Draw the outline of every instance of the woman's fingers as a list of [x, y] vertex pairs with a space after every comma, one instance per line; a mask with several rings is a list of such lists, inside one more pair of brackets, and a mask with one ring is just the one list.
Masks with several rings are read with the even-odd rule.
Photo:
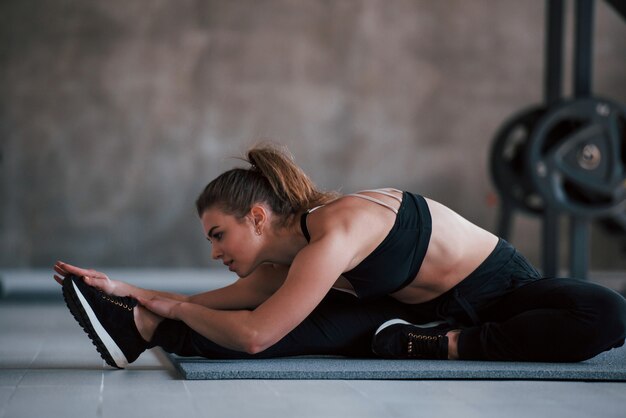
[[61, 261], [57, 261], [53, 268], [56, 273], [53, 277], [57, 283], [62, 284], [65, 277], [71, 274], [83, 278], [88, 285], [92, 286], [104, 291], [106, 290], [109, 283], [108, 277], [104, 274], [94, 270], [88, 269], [84, 269], [65, 263]]
[[58, 264], [53, 267], [54, 271], [63, 276], [65, 276], [69, 273], [61, 267]]
[[84, 276], [87, 271], [87, 270], [68, 264], [59, 261], [55, 266], [55, 270], [61, 274], [65, 275], [69, 274], [73, 274], [79, 276]]
[[68, 272], [64, 269], [62, 265], [64, 264], [59, 261], [53, 266], [53, 270], [59, 275], [55, 274], [53, 276], [56, 282], [62, 285], [64, 279], [68, 274]]
[[56, 275], [53, 276], [56, 282], [61, 285], [63, 284], [63, 278]]
[[88, 276], [92, 278], [102, 279], [106, 279], [108, 277], [100, 272], [96, 271], [92, 269], [85, 269], [72, 265], [59, 261], [55, 266], [55, 271], [64, 276], [68, 274], [73, 274], [77, 276], [82, 277]]

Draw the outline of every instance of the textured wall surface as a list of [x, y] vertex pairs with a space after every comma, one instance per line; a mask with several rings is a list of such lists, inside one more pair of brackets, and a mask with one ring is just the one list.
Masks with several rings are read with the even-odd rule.
[[[209, 266], [209, 250], [192, 207], [196, 195], [209, 180], [238, 162], [232, 159], [257, 140], [270, 138], [287, 145], [301, 165], [321, 187], [349, 192], [366, 187], [394, 186], [419, 192], [443, 202], [484, 227], [494, 231], [497, 207], [489, 206], [487, 197], [493, 190], [487, 168], [488, 149], [494, 133], [506, 117], [524, 107], [542, 101], [544, 2], [509, 0], [334, 0], [207, 0], [59, 1], [5, 0], [0, 3], [0, 267], [42, 267], [58, 259], [99, 266]], [[626, 103], [626, 25], [603, 1], [596, 4], [594, 91]], [[593, 268], [626, 268], [620, 241], [595, 231]], [[519, 216], [512, 241], [536, 262], [539, 254], [539, 221]]]

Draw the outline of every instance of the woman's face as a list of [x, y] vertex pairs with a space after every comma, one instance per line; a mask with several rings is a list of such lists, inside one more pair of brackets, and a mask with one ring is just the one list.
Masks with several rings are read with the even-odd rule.
[[261, 238], [256, 232], [254, 219], [251, 215], [240, 219], [213, 207], [206, 210], [201, 217], [201, 221], [206, 237], [212, 244], [212, 259], [219, 259], [232, 271], [240, 277], [246, 277], [258, 266], [257, 258], [260, 251]]

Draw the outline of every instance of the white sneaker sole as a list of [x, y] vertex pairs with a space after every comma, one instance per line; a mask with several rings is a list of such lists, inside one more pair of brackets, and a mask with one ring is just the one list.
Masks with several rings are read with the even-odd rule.
[[420, 328], [432, 328], [445, 323], [445, 321], [435, 321], [424, 324], [413, 324], [401, 319], [393, 319], [387, 321], [378, 327], [375, 333], [377, 335], [384, 329], [390, 326], [398, 324], [407, 325], [411, 325]]
[[74, 282], [71, 283], [79, 300], [95, 332], [116, 364], [120, 368], [125, 368], [129, 364], [125, 356], [122, 351], [112, 338], [106, 331], [99, 321], [96, 315]]

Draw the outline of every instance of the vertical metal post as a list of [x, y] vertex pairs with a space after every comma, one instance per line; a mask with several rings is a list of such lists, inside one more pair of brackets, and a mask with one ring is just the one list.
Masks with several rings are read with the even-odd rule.
[[[575, 48], [573, 82], [574, 98], [589, 97], [592, 91], [592, 44], [593, 28], [594, 0], [576, 0], [575, 19]], [[590, 230], [588, 219], [571, 215], [569, 232], [570, 244], [569, 258], [570, 277], [586, 280], [588, 275], [590, 252], [589, 246]]]
[[562, 96], [563, 40], [564, 18], [564, 0], [546, 0], [547, 19], [546, 20], [546, 43], [545, 54], [544, 93], [546, 105], [549, 106], [560, 100]]
[[571, 216], [570, 221], [570, 258], [569, 262], [570, 268], [570, 276], [577, 279], [586, 280], [588, 276], [589, 260], [590, 256], [589, 252], [589, 240], [590, 236], [589, 229], [589, 223], [587, 219], [582, 218], [575, 216]]
[[576, 0], [575, 46], [574, 67], [574, 97], [587, 97], [591, 95], [592, 85], [592, 44], [593, 26], [594, 0]]
[[[545, 0], [547, 15], [546, 21], [544, 98], [547, 108], [555, 104], [562, 98], [563, 45], [564, 13], [565, 9], [563, 0]], [[558, 258], [559, 214], [557, 210], [545, 205], [542, 221], [542, 265], [544, 277], [557, 277], [559, 267]]]

